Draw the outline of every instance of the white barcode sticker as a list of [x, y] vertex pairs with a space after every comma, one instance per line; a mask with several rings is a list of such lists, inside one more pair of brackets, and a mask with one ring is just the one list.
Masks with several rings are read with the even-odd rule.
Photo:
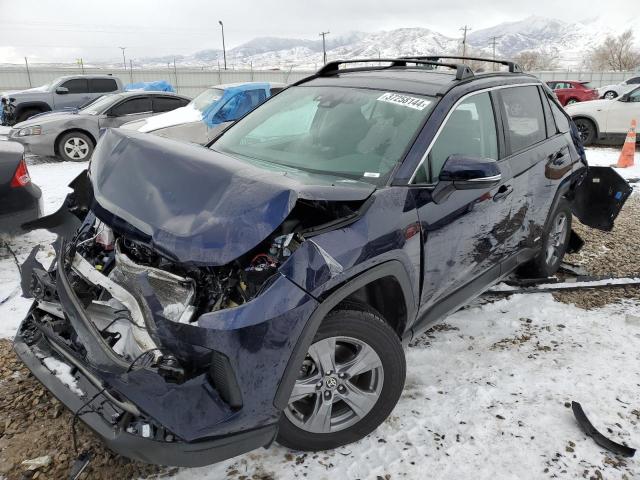
[[424, 99], [395, 93], [387, 92], [380, 96], [377, 100], [398, 105], [403, 106], [417, 110], [422, 110], [431, 104], [431, 101]]

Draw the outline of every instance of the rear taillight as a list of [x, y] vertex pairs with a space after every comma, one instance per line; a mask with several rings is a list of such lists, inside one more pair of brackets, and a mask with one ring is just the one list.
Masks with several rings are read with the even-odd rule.
[[17, 168], [11, 181], [10, 186], [15, 188], [24, 187], [30, 183], [31, 181], [27, 166], [24, 157], [20, 162]]

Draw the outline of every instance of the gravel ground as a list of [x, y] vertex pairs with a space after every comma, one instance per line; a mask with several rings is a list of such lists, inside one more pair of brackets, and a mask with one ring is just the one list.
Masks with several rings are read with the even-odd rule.
[[[640, 224], [639, 220], [640, 204], [640, 195], [634, 194], [627, 201], [619, 215], [611, 232], [604, 232], [586, 227], [574, 219], [573, 227], [586, 243], [579, 253], [565, 256], [566, 261], [584, 266], [591, 275], [605, 275], [626, 276], [640, 273]], [[619, 301], [633, 299], [640, 299], [640, 286], [635, 286], [565, 292], [554, 294], [555, 299], [567, 303], [573, 303], [579, 307], [587, 309], [595, 308]]]

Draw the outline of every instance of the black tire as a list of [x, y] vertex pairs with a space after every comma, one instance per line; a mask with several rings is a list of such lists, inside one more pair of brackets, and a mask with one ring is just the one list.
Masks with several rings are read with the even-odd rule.
[[[406, 363], [401, 343], [395, 331], [380, 317], [369, 311], [347, 309], [335, 310], [325, 318], [314, 338], [312, 346], [323, 340], [335, 337], [352, 338], [364, 343], [376, 352], [383, 372], [382, 386], [378, 396], [370, 410], [353, 424], [340, 430], [323, 433], [316, 433], [305, 430], [292, 421], [293, 413], [292, 404], [286, 407], [280, 422], [277, 443], [294, 450], [313, 451], [331, 449], [360, 440], [373, 431], [388, 417], [397, 403], [403, 390], [406, 373]], [[343, 401], [337, 399], [332, 408], [340, 408]], [[336, 363], [336, 375], [340, 370], [341, 363]], [[320, 395], [315, 393], [306, 398], [311, 400], [314, 395]], [[358, 381], [359, 374], [351, 378]], [[345, 383], [352, 380], [338, 380]], [[336, 388], [344, 388], [342, 383]], [[374, 375], [367, 372], [361, 375]], [[308, 356], [306, 361], [312, 357]]]
[[42, 111], [38, 109], [29, 109], [29, 108], [20, 112], [16, 119], [16, 123], [19, 123], [25, 121], [31, 117], [37, 114], [42, 113]]
[[93, 140], [87, 134], [77, 131], [72, 131], [67, 133], [66, 133], [59, 138], [56, 148], [58, 154], [63, 160], [77, 162], [90, 160], [95, 146]]
[[574, 122], [580, 135], [583, 145], [587, 146], [592, 144], [596, 138], [596, 129], [595, 125], [591, 120], [584, 118], [578, 118], [574, 120]]
[[[556, 273], [567, 250], [570, 238], [572, 219], [571, 207], [569, 203], [565, 198], [561, 198], [555, 209], [549, 216], [545, 225], [541, 240], [542, 248], [535, 258], [528, 263], [521, 269], [520, 276], [525, 276], [529, 278], [540, 278], [551, 277]], [[561, 218], [565, 219], [563, 233], [559, 234], [557, 230], [558, 224]], [[550, 256], [550, 249], [553, 245], [554, 254]]]
[[609, 91], [605, 92], [602, 98], [605, 99], [614, 99], [618, 97], [618, 94], [614, 91]]

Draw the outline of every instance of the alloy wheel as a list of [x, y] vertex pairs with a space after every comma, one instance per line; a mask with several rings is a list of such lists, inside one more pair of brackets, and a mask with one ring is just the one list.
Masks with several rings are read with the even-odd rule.
[[82, 160], [88, 156], [89, 150], [89, 146], [86, 141], [82, 138], [78, 137], [71, 137], [64, 143], [63, 148], [67, 156], [72, 159], [77, 160]]
[[367, 415], [377, 402], [382, 390], [384, 379], [384, 371], [380, 357], [372, 347], [360, 340], [350, 337], [337, 336], [320, 340], [311, 345], [289, 400], [289, 404], [285, 411], [287, 418], [300, 429], [314, 433], [331, 433], [346, 429], [355, 424]]
[[566, 238], [568, 221], [565, 212], [560, 212], [555, 218], [550, 230], [547, 242], [547, 246], [545, 259], [548, 265], [552, 265], [559, 259], [561, 249], [564, 244]]
[[586, 142], [590, 135], [590, 130], [588, 126], [585, 123], [581, 122], [576, 122], [576, 127], [578, 131], [580, 138], [582, 142]]
[[603, 98], [608, 100], [615, 99], [617, 96], [615, 92], [609, 91], [610, 92], [606, 92]]

